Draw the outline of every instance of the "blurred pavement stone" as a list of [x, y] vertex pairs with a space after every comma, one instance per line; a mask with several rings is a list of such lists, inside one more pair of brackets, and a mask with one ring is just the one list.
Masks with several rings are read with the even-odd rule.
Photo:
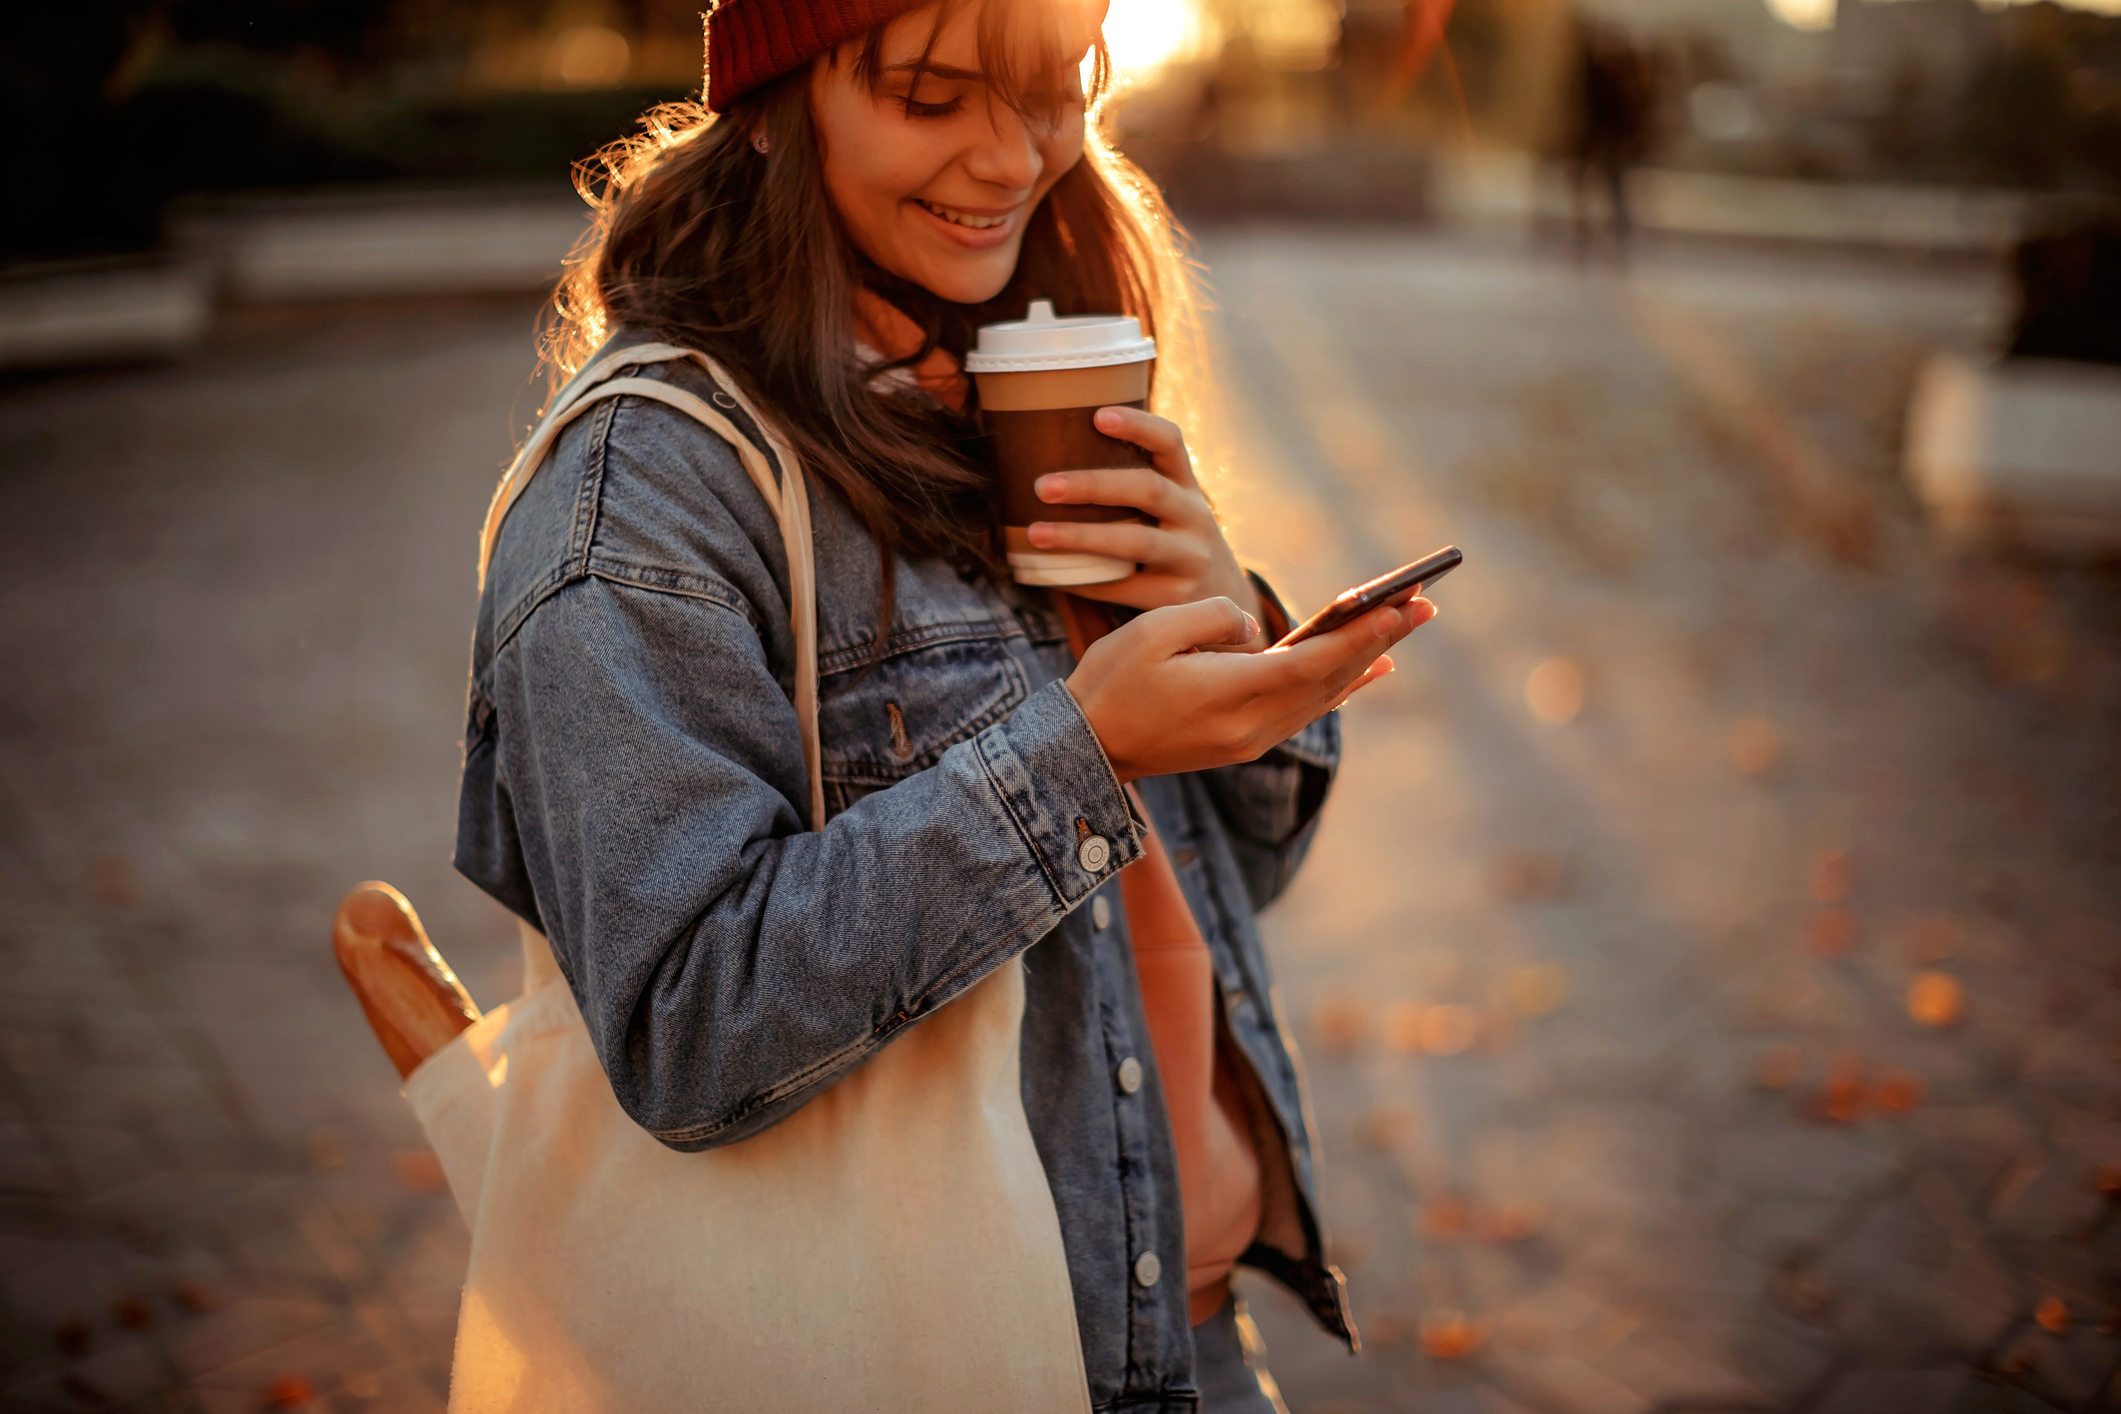
[[[1300, 605], [1450, 540], [1469, 560], [1436, 594], [1444, 613], [1346, 713], [1350, 758], [1308, 866], [1265, 925], [1317, 1092], [1327, 1213], [1373, 1348], [1350, 1361], [1263, 1281], [1244, 1282], [1293, 1410], [1575, 1414], [1596, 1410], [1963, 1411], [2083, 1407], [2113, 1368], [2118, 1223], [2094, 1180], [2121, 1157], [2117, 1076], [2121, 611], [2108, 573], [1939, 559], [1897, 477], [1897, 418], [1924, 350], [1973, 347], [1999, 318], [2000, 284], [1982, 273], [1832, 257], [1648, 250], [1624, 280], [1474, 237], [1259, 229], [1209, 233], [1227, 419], [1201, 459], [1239, 547]], [[0, 1403], [33, 1411], [84, 1408], [84, 1389], [151, 1407], [257, 1411], [275, 1379], [306, 1380], [316, 1410], [440, 1408], [467, 1236], [447, 1195], [407, 1185], [419, 1133], [325, 946], [336, 897], [365, 876], [399, 883], [482, 1003], [514, 992], [513, 929], [448, 867], [478, 516], [531, 412], [532, 301], [503, 298], [241, 312], [186, 366], [0, 386], [0, 464], [14, 497], [0, 534], [0, 889]], [[1854, 564], [1782, 517], [1779, 468], [1747, 439], [1764, 429], [1876, 510], [1872, 559]], [[1639, 327], [1641, 301], [1683, 315], [1688, 339], [1746, 378], [1742, 419]], [[1920, 1085], [1914, 1106], [1825, 1121], [1811, 1099], [1837, 1074], [1874, 1086], [1891, 1069]], [[1848, 951], [1810, 951], [1817, 858], [1847, 852]], [[1918, 965], [1963, 984], [1963, 1024], [1918, 1027], [1904, 1001]], [[1534, 668], [1561, 657], [1582, 671], [1581, 710], [1552, 725], [1526, 699]], [[1422, 1322], [1453, 1309], [1479, 1340], [1457, 1360], [1422, 1353]], [[1775, 751], [1750, 775], [1730, 759], [1733, 723], [1767, 722]], [[2033, 1320], [2050, 1295], [2073, 1314], [2059, 1336]]]

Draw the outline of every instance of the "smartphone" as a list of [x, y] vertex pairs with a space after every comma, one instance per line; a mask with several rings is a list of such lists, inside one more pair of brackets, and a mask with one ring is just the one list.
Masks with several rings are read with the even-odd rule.
[[1404, 603], [1458, 566], [1464, 557], [1456, 546], [1448, 546], [1428, 556], [1361, 585], [1346, 590], [1324, 608], [1299, 625], [1274, 646], [1287, 647], [1338, 628], [1380, 605]]

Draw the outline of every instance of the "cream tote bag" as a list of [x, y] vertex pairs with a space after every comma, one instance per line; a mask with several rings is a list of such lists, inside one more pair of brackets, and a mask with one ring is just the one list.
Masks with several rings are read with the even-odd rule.
[[[524, 926], [525, 995], [490, 1012], [411, 1074], [405, 1089], [473, 1233], [448, 1407], [457, 1414], [617, 1411], [925, 1411], [1087, 1414], [1090, 1405], [1057, 1215], [1019, 1098], [1022, 963], [1007, 964], [768, 1131], [733, 1145], [691, 1155], [664, 1148], [620, 1109], [545, 937]], [[502, 483], [482, 536], [481, 579], [504, 516], [563, 426], [600, 399], [626, 394], [656, 399], [692, 415], [729, 441], [779, 521], [789, 557], [800, 664], [796, 696], [809, 774], [813, 828], [824, 824], [817, 721], [815, 578], [806, 491], [794, 456], [716, 366], [699, 352], [656, 344], [628, 349], [587, 372], [547, 416]], [[683, 358], [698, 362], [767, 435], [779, 471], [713, 406], [665, 382], [609, 376], [616, 368]]]

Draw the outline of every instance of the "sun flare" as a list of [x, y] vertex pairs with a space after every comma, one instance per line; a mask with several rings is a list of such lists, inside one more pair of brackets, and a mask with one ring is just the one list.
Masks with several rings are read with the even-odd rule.
[[1196, 0], [1112, 0], [1104, 25], [1104, 33], [1116, 74], [1123, 81], [1146, 81], [1169, 64], [1188, 58], [1203, 47], [1205, 22]]

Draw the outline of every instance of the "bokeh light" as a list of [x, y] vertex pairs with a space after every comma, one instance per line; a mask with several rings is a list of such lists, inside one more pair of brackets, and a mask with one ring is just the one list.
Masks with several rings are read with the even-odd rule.
[[1583, 706], [1586, 687], [1584, 673], [1579, 665], [1567, 658], [1555, 657], [1540, 662], [1529, 674], [1525, 689], [1527, 706], [1538, 719], [1551, 725], [1565, 725], [1576, 718]]
[[606, 87], [620, 82], [627, 76], [632, 52], [628, 40], [615, 30], [601, 25], [587, 24], [570, 27], [555, 37], [547, 54], [546, 71], [548, 80], [562, 87], [575, 88]]
[[1836, 12], [1836, 0], [1768, 0], [1768, 8], [1778, 18], [1795, 29], [1812, 31], [1832, 29]]
[[1145, 82], [1170, 64], [1190, 57], [1204, 48], [1207, 21], [1195, 0], [1113, 0], [1104, 22], [1104, 33], [1116, 75], [1124, 82]]

